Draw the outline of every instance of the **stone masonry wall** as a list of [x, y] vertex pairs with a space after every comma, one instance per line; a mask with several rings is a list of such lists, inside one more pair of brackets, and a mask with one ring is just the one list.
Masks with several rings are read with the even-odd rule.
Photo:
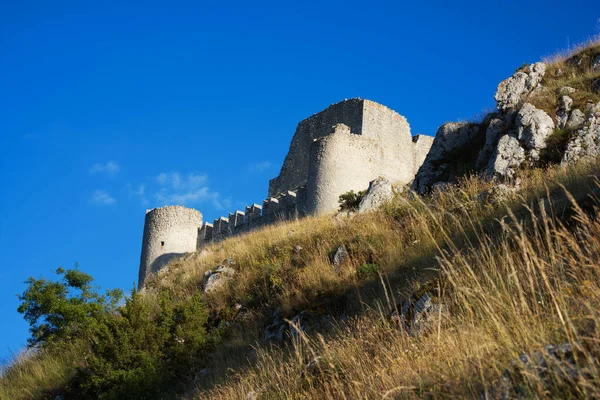
[[157, 272], [172, 259], [197, 250], [198, 230], [202, 225], [202, 214], [197, 210], [179, 206], [167, 206], [146, 211], [142, 245], [142, 249], [139, 273], [139, 287], [143, 286], [145, 279], [151, 274]]
[[360, 99], [350, 99], [333, 105], [322, 111], [300, 122], [297, 127], [279, 175], [270, 181], [268, 195], [271, 196], [307, 185], [309, 162], [308, 150], [314, 140], [330, 134], [332, 126], [341, 123], [349, 126], [354, 133], [360, 134], [362, 130], [364, 101]]
[[375, 179], [381, 171], [380, 162], [384, 157], [385, 152], [382, 146], [376, 141], [360, 135], [352, 134], [349, 127], [338, 123], [333, 134], [316, 140], [311, 147], [309, 177], [308, 181], [307, 210], [308, 214], [318, 214], [337, 210], [339, 206], [339, 195], [351, 190], [358, 191], [365, 189], [371, 180]]

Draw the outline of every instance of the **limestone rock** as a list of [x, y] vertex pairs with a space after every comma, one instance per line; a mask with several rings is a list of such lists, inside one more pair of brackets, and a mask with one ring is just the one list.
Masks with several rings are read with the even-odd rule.
[[567, 122], [573, 101], [572, 98], [566, 95], [562, 95], [558, 101], [558, 106], [556, 110], [557, 124], [558, 128], [564, 128]]
[[600, 155], [600, 102], [591, 109], [589, 114], [582, 127], [573, 134], [569, 141], [565, 152], [561, 161], [562, 166], [576, 161], [582, 158], [591, 157]]
[[535, 161], [539, 160], [539, 151], [546, 147], [546, 140], [550, 134], [554, 131], [555, 127], [552, 118], [543, 111], [528, 103], [525, 103], [518, 113], [515, 122], [517, 130], [517, 138], [523, 142], [531, 157]]
[[358, 208], [359, 213], [370, 211], [372, 211], [378, 208], [387, 201], [391, 199], [393, 195], [392, 184], [385, 178], [380, 177], [370, 182], [369, 187], [365, 195], [361, 201]]
[[212, 292], [224, 286], [226, 282], [232, 278], [236, 271], [232, 268], [227, 266], [220, 266], [214, 270], [209, 270], [205, 272], [204, 277], [203, 291], [206, 293]]
[[433, 184], [440, 181], [448, 181], [453, 172], [448, 170], [446, 163], [449, 159], [459, 156], [460, 149], [476, 138], [479, 132], [479, 125], [465, 122], [450, 122], [442, 125], [438, 130], [430, 150], [422, 165], [419, 169], [412, 185], [412, 190], [418, 193], [423, 194], [430, 190]]
[[565, 129], [566, 128], [570, 130], [575, 130], [581, 127], [585, 121], [586, 117], [584, 113], [578, 109], [574, 109], [571, 113], [568, 118], [568, 120], [565, 125]]
[[543, 78], [546, 70], [546, 64], [540, 62], [530, 65], [524, 70], [520, 70], [516, 72], [510, 77], [503, 81], [499, 84], [495, 96], [498, 109], [503, 112], [507, 112], [519, 105], [524, 95], [529, 93], [535, 89]]
[[[522, 108], [518, 111], [515, 122], [517, 133], [517, 138], [523, 142], [527, 150], [531, 152], [537, 152], [546, 147], [546, 139], [553, 131], [555, 127], [554, 123], [551, 117], [542, 110], [538, 109], [530, 103], [525, 103]], [[537, 156], [533, 155], [534, 159]]]
[[600, 54], [593, 59], [592, 66], [591, 66], [593, 71], [600, 71]]
[[491, 120], [486, 130], [486, 140], [484, 146], [480, 152], [477, 160], [475, 165], [477, 169], [481, 169], [485, 167], [488, 163], [490, 158], [494, 151], [499, 139], [506, 130], [509, 124], [504, 118], [498, 117]]
[[565, 86], [558, 88], [557, 91], [556, 90], [558, 96], [564, 95], [568, 95], [572, 94], [576, 92], [576, 89], [568, 86]]
[[525, 151], [521, 146], [519, 142], [515, 136], [511, 134], [505, 134], [500, 139], [492, 157], [491, 157], [485, 172], [486, 176], [490, 179], [496, 177], [502, 180], [511, 179], [516, 177], [516, 172], [518, 168], [525, 160]]
[[340, 272], [342, 267], [349, 257], [348, 253], [344, 245], [339, 245], [333, 257], [332, 264], [333, 262], [333, 268], [338, 272]]

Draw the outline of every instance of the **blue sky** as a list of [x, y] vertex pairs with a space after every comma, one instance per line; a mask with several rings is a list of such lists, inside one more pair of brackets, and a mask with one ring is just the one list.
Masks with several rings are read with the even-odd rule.
[[599, 32], [600, 5], [596, 1], [544, 2], [535, 1], [455, 2], [311, 2], [117, 1], [34, 2], [0, 0], [0, 184], [0, 358], [6, 359], [26, 342], [28, 327], [16, 310], [26, 277], [47, 275], [58, 266], [71, 267], [76, 261], [104, 288], [120, 287], [128, 291], [137, 278], [145, 209], [168, 204], [182, 204], [198, 208], [208, 221], [244, 205], [261, 201], [267, 194], [268, 179], [277, 175], [298, 121], [345, 98], [362, 97], [383, 103], [408, 118], [413, 133], [433, 134], [444, 121], [469, 119], [494, 106], [493, 95], [497, 84], [525, 62], [533, 62]]

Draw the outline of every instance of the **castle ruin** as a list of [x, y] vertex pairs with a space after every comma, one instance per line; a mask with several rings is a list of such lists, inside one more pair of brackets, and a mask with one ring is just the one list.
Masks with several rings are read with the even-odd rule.
[[366, 189], [371, 181], [380, 176], [399, 185], [404, 185], [411, 182], [426, 156], [433, 141], [433, 137], [422, 135], [411, 136], [409, 124], [405, 118], [396, 112], [378, 103], [363, 99], [351, 99], [337, 103], [299, 123], [279, 175], [269, 182], [268, 198], [261, 203], [247, 206], [244, 211], [237, 210], [210, 223], [202, 223], [202, 214], [196, 210], [178, 206], [169, 206], [150, 210], [146, 213], [139, 278], [140, 288], [149, 275], [158, 271], [174, 257], [195, 251], [208, 243], [279, 221], [309, 215], [322, 214], [335, 211], [339, 206], [339, 196], [351, 190], [358, 191]]

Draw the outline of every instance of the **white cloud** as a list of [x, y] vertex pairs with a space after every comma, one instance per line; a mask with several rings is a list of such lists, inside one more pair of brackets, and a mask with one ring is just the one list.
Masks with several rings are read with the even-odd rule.
[[231, 206], [231, 199], [222, 199], [219, 193], [214, 191], [206, 185], [208, 178], [206, 174], [196, 174], [192, 173], [184, 175], [174, 171], [169, 173], [161, 173], [154, 178], [156, 182], [161, 187], [154, 195], [155, 201], [161, 205], [181, 205], [190, 206], [202, 203], [211, 203], [215, 208], [220, 209], [226, 208]]
[[108, 175], [109, 176], [113, 176], [117, 174], [120, 170], [120, 168], [119, 164], [113, 161], [109, 161], [105, 163], [97, 163], [92, 166], [89, 170], [90, 174], [104, 173]]
[[98, 205], [110, 205], [116, 203], [116, 200], [112, 197], [105, 191], [101, 190], [96, 190], [93, 194], [90, 199], [90, 203]]
[[164, 187], [169, 186], [173, 189], [178, 190], [192, 190], [197, 188], [206, 183], [207, 179], [207, 175], [203, 174], [197, 174], [191, 173], [182, 178], [180, 173], [176, 172], [169, 173], [161, 173], [156, 177], [156, 181], [159, 185]]
[[272, 164], [270, 161], [263, 161], [255, 163], [249, 165], [248, 170], [248, 171], [252, 173], [255, 172], [262, 172], [267, 170], [271, 168]]

